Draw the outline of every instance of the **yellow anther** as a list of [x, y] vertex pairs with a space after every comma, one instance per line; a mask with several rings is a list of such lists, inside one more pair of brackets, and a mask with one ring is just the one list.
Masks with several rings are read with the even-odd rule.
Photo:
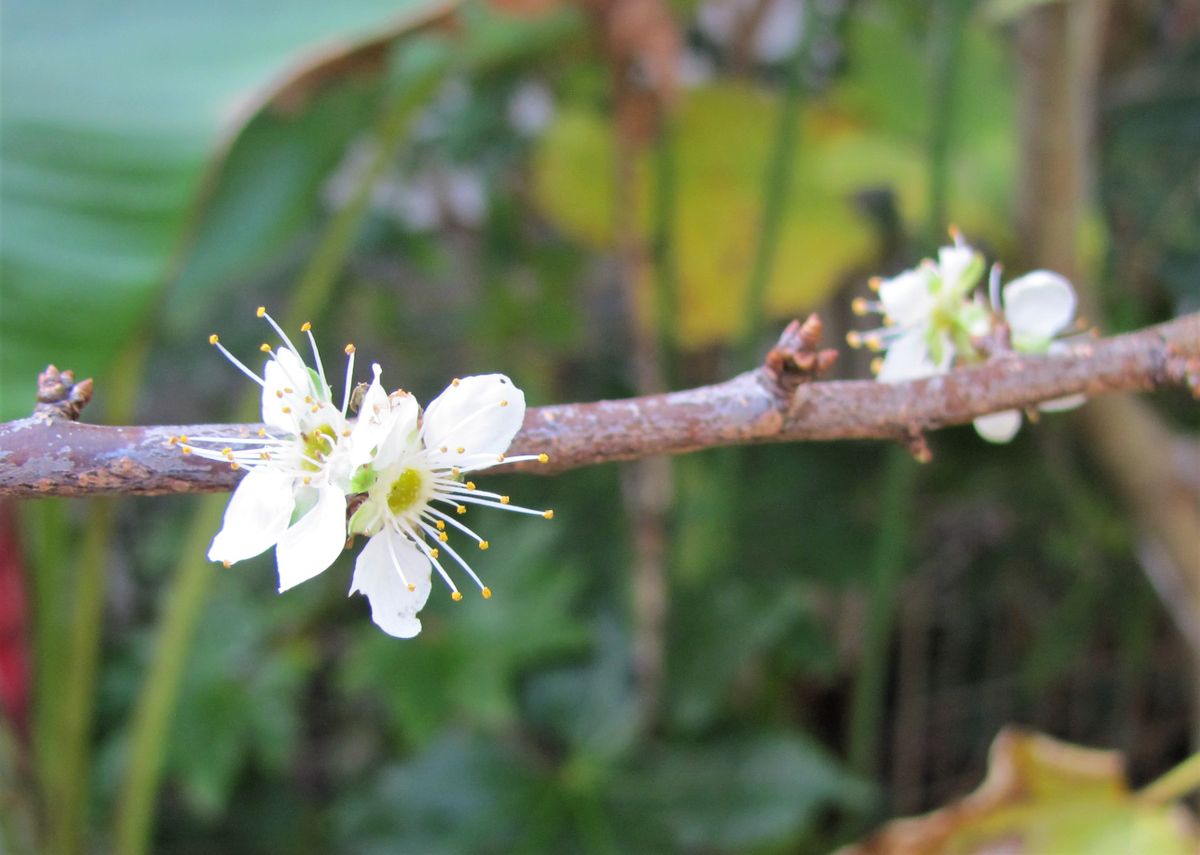
[[267, 353], [271, 353], [271, 348], [268, 343], [264, 343], [260, 345], [260, 352]]
[[443, 445], [438, 450], [442, 453], [447, 453], [448, 451], [448, 447]]
[[506, 400], [502, 400], [498, 403], [500, 407], [507, 407], [509, 402]]
[[545, 519], [549, 520], [553, 519], [554, 515], [554, 511], [551, 509], [547, 509], [549, 510], [544, 511], [542, 515]]
[[353, 354], [356, 349], [352, 343], [348, 343], [344, 348], [344, 352], [348, 355]]
[[451, 595], [453, 600], [457, 602], [462, 600], [462, 595], [460, 591], [454, 590]]
[[872, 291], [877, 292], [879, 291], [883, 281], [881, 277], [871, 277], [868, 281], [868, 286]]
[[451, 472], [452, 477], [456, 478], [461, 475], [461, 469], [458, 467], [452, 467]]
[[170, 436], [168, 440], [168, 444], [173, 445], [178, 441], [178, 437], [174, 436]]
[[295, 390], [293, 388], [289, 387], [284, 387], [284, 392], [288, 394], [292, 394]]
[[219, 336], [215, 333], [210, 335], [208, 340], [211, 345], [216, 345], [219, 341]]
[[188, 454], [192, 453], [192, 449], [185, 445], [180, 447], [183, 454]]
[[962, 238], [962, 234], [960, 230], [957, 226], [952, 224], [948, 228], [948, 233], [952, 240], [958, 242]]
[[268, 452], [264, 451], [259, 453], [260, 459], [266, 460], [270, 460], [270, 456]]
[[311, 408], [311, 413], [316, 413], [320, 411], [320, 405], [318, 404], [314, 404]]
[[451, 380], [451, 384], [454, 388], [455, 387], [459, 386], [461, 382], [459, 378], [455, 378]]
[[461, 446], [460, 446], [456, 448], [456, 453], [460, 454], [460, 455], [464, 453], [465, 451], [465, 447]]
[[350, 429], [345, 429], [342, 433], [343, 438], [344, 437], [349, 437], [352, 433]]
[[846, 341], [849, 346], [856, 349], [862, 347], [863, 343], [862, 335], [858, 331], [852, 330], [846, 334]]
[[868, 335], [864, 340], [868, 349], [874, 352], [881, 352], [884, 348], [882, 340], [878, 335]]
[[312, 327], [311, 322], [305, 321], [301, 326], [301, 332], [309, 332]]
[[481, 540], [478, 545], [480, 550], [488, 550], [490, 543], [486, 540]]
[[543, 463], [543, 464], [548, 463], [550, 459], [548, 454], [544, 453], [538, 454], [538, 462]]
[[275, 394], [277, 398], [281, 399], [285, 396], [282, 390], [276, 390]]
[[307, 404], [311, 404], [313, 403], [313, 399], [310, 395], [306, 395], [304, 399], [305, 403]]
[[185, 443], [189, 441], [189, 438], [185, 435], [180, 435], [178, 438], [179, 441]]
[[429, 553], [431, 558], [436, 559], [440, 556], [440, 550], [436, 548], [432, 548]]
[[444, 531], [445, 527], [445, 522], [442, 520], [437, 520], [435, 524], [439, 531]]
[[407, 587], [410, 593], [415, 591], [415, 585], [411, 583], [408, 583]]
[[870, 363], [870, 369], [872, 373], [877, 375], [882, 369], [883, 365], [883, 359], [880, 357], [874, 357]]
[[285, 414], [289, 414], [291, 413], [291, 409], [289, 406], [285, 406], [281, 408], [281, 412]]
[[482, 596], [486, 599], [490, 599], [492, 595], [491, 588], [484, 586], [481, 591]]
[[303, 481], [304, 484], [307, 485], [311, 484], [311, 476], [304, 476]]
[[227, 569], [231, 567], [231, 562], [227, 560], [224, 560], [220, 562], [223, 566], [223, 567]]
[[266, 429], [264, 428], [259, 428], [257, 435], [261, 438], [265, 438], [266, 436]]
[[465, 485], [468, 490], [472, 491], [476, 489], [476, 484], [472, 481], [467, 481]]
[[506, 505], [510, 503], [510, 497], [505, 495], [500, 497], [500, 503]]
[[444, 543], [448, 541], [448, 534], [444, 531], [440, 532], [438, 537], [439, 541]]
[[264, 317], [266, 313], [266, 309], [265, 306], [259, 306], [256, 311], [257, 318], [260, 318]]
[[231, 459], [233, 455], [233, 451], [231, 447], [226, 447], [221, 450], [221, 454], [225, 456], [227, 459]]
[[852, 311], [855, 315], [862, 316], [867, 314], [869, 310], [866, 299], [862, 297], [856, 297], [852, 302], [851, 307]]
[[230, 465], [231, 470], [236, 470], [240, 469], [240, 464], [236, 462], [231, 462]]
[[504, 461], [504, 455], [502, 454], [497, 454], [496, 457], [496, 462], [499, 463], [503, 463]]
[[460, 515], [466, 514], [468, 508], [464, 505], [458, 505], [456, 508], [456, 512]]

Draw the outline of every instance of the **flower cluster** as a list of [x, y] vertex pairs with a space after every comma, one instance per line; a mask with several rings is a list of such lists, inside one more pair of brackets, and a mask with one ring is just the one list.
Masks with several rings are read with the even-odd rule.
[[432, 571], [436, 569], [457, 602], [463, 596], [445, 567], [443, 552], [463, 569], [487, 599], [492, 593], [449, 542], [448, 527], [457, 529], [486, 551], [490, 544], [459, 519], [472, 504], [553, 518], [553, 511], [518, 507], [506, 496], [479, 490], [467, 475], [503, 462], [548, 461], [547, 454], [506, 457], [505, 452], [524, 420], [524, 393], [502, 374], [458, 378], [423, 411], [408, 391], [385, 392], [379, 365], [373, 365], [373, 378], [357, 404], [357, 418], [350, 417], [355, 347], [348, 344], [345, 384], [340, 406], [335, 405], [310, 324], [303, 324], [315, 367], [310, 367], [283, 329], [260, 306], [258, 313], [282, 340], [282, 347], [260, 346], [267, 359], [261, 377], [230, 353], [215, 334], [208, 339], [240, 370], [262, 388], [263, 427], [255, 434], [171, 439], [184, 453], [222, 462], [247, 472], [233, 493], [207, 557], [228, 566], [275, 547], [281, 592], [312, 578], [329, 567], [356, 534], [369, 538], [356, 561], [350, 592], [367, 596], [375, 623], [392, 636], [408, 638], [418, 634], [422, 625], [416, 615], [430, 596]]
[[[986, 268], [982, 255], [968, 245], [959, 231], [952, 230], [953, 245], [941, 248], [936, 261], [927, 259], [915, 268], [886, 279], [873, 279], [870, 284], [878, 299], [857, 298], [852, 305], [857, 315], [882, 314], [883, 326], [866, 332], [851, 331], [847, 338], [849, 345], [883, 353], [872, 365], [879, 381], [894, 383], [942, 374], [957, 364], [979, 362], [998, 347], [1026, 354], [1052, 353], [1066, 346], [1056, 338], [1075, 325], [1076, 299], [1072, 285], [1061, 275], [1043, 270], [1033, 271], [1000, 287], [1000, 267], [994, 264], [989, 275], [988, 302], [978, 292]], [[1021, 427], [1021, 412], [1011, 409], [975, 419], [975, 428], [983, 438], [996, 443], [1009, 442]], [[1049, 411], [1069, 409], [1083, 404], [1085, 396], [1077, 395], [1043, 403], [1038, 409]]]

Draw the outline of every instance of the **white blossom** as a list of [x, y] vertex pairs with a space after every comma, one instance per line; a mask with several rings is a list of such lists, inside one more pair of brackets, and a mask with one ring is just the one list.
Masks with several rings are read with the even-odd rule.
[[379, 428], [364, 419], [353, 425], [347, 420], [354, 353], [353, 345], [347, 345], [346, 389], [339, 409], [334, 403], [309, 323], [300, 327], [309, 340], [316, 369], [310, 368], [288, 336], [261, 306], [257, 315], [267, 321], [284, 342], [284, 347], [260, 346], [268, 356], [261, 378], [228, 351], [214, 333], [209, 340], [241, 371], [262, 387], [262, 427], [256, 435], [172, 439], [185, 453], [228, 462], [232, 468], [247, 470], [226, 507], [223, 525], [210, 546], [208, 559], [230, 565], [275, 547], [281, 592], [323, 572], [343, 550], [346, 539], [346, 497], [353, 468], [359, 463], [354, 448], [372, 440]]
[[[1071, 327], [1075, 319], [1077, 299], [1071, 283], [1059, 274], [1038, 269], [1004, 285], [1002, 298], [996, 308], [1002, 312], [1008, 326], [1013, 350], [1020, 353], [1033, 354], [1053, 353], [1066, 347], [1054, 338]], [[977, 418], [974, 422], [977, 432], [987, 441], [1004, 444], [1014, 438], [1023, 421], [1020, 410], [1006, 410]], [[1084, 404], [1086, 396], [1079, 394], [1044, 402], [1037, 409], [1049, 412], [1068, 410]]]
[[443, 552], [462, 568], [488, 599], [492, 593], [449, 541], [449, 529], [456, 529], [485, 550], [490, 544], [460, 520], [470, 505], [493, 507], [552, 518], [554, 512], [513, 506], [507, 496], [481, 490], [466, 475], [505, 462], [548, 459], [547, 455], [504, 456], [524, 419], [524, 395], [505, 375], [493, 374], [457, 379], [422, 412], [414, 397], [405, 391], [385, 394], [375, 365], [375, 378], [364, 398], [360, 418], [374, 420], [371, 462], [356, 472], [353, 488], [367, 495], [350, 520], [350, 532], [370, 537], [356, 562], [350, 593], [361, 593], [369, 599], [374, 622], [394, 637], [412, 637], [422, 629], [417, 615], [429, 597], [431, 573], [435, 569], [452, 591], [453, 600], [463, 598], [443, 563]]

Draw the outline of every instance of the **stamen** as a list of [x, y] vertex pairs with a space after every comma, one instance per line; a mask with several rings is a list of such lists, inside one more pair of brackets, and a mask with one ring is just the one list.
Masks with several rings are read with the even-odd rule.
[[300, 362], [304, 361], [294, 344], [286, 333], [266, 311], [264, 307], [260, 307], [258, 311], [258, 316], [266, 320], [269, 324], [281, 338], [287, 347], [297, 358]]
[[[447, 544], [443, 543], [443, 547], [447, 552], [463, 569], [471, 578], [480, 589], [485, 587], [480, 579], [465, 561], [456, 551]], [[421, 522], [419, 524], [423, 529], [432, 534], [433, 530], [427, 523]]]
[[500, 503], [506, 505], [510, 503], [510, 497], [503, 494], [500, 498]]
[[342, 416], [345, 417], [347, 413], [352, 390], [351, 387], [353, 371], [355, 349], [353, 344], [347, 344], [345, 350], [348, 358], [345, 377], [344, 394], [341, 410]]
[[484, 599], [490, 599], [492, 595], [492, 591], [489, 587], [485, 586], [481, 592]]
[[305, 322], [300, 329], [307, 335], [316, 366], [318, 375], [324, 389], [328, 389], [328, 382], [324, 370], [323, 365], [318, 348], [311, 330], [312, 326], [310, 322]]
[[868, 302], [865, 298], [861, 297], [855, 297], [852, 301], [851, 308], [853, 313], [858, 316], [864, 316], [869, 312]]
[[390, 537], [385, 536], [385, 543], [394, 566], [401, 578], [403, 583], [408, 587], [409, 591], [414, 590], [414, 586], [409, 581], [401, 566], [396, 554]]
[[489, 547], [490, 543], [486, 540], [480, 540], [478, 546], [481, 551], [486, 551]]
[[860, 332], [853, 330], [846, 333], [846, 342], [851, 348], [858, 349], [863, 346], [863, 338]]
[[460, 601], [464, 598], [460, 591], [456, 590], [451, 593], [452, 599], [456, 602]]
[[548, 520], [552, 520], [554, 516], [554, 512], [551, 508], [542, 513], [543, 517]]
[[259, 377], [232, 354], [219, 340], [215, 334], [209, 336], [209, 342], [213, 345], [237, 368], [248, 377], [260, 386], [265, 386], [263, 379]]
[[548, 463], [550, 459], [548, 454], [544, 453], [540, 453], [537, 457], [538, 462], [543, 464]]

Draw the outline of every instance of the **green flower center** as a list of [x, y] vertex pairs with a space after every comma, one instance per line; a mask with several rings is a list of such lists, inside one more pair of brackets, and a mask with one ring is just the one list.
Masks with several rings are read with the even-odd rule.
[[332, 426], [323, 424], [311, 432], [303, 435], [305, 459], [301, 463], [301, 468], [308, 471], [316, 471], [320, 469], [319, 462], [323, 462], [326, 455], [333, 450], [336, 439], [336, 433]]
[[422, 499], [424, 480], [423, 473], [411, 467], [403, 471], [392, 484], [387, 494], [387, 504], [393, 514], [400, 514], [410, 509]]

